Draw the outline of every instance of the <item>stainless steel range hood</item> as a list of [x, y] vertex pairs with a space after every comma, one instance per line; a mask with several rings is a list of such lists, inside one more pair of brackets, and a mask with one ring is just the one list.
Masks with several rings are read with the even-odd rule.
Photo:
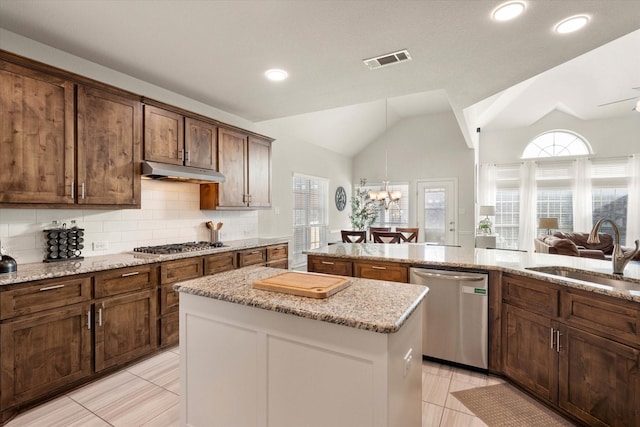
[[142, 166], [142, 175], [147, 178], [195, 183], [204, 183], [225, 182], [225, 177], [217, 171], [207, 169], [176, 165], [147, 161], [143, 161]]

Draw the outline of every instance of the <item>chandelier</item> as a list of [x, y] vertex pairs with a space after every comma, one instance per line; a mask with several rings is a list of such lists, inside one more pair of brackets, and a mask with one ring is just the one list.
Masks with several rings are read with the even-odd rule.
[[[376, 201], [387, 210], [391, 206], [395, 204], [397, 206], [401, 196], [401, 191], [389, 191], [389, 181], [387, 180], [388, 166], [388, 150], [385, 150], [385, 180], [383, 180], [383, 189], [378, 191], [370, 191], [369, 196], [372, 200]], [[384, 136], [385, 142], [388, 146], [388, 139], [387, 135], [388, 127], [388, 100], [385, 98], [385, 129]]]
[[386, 211], [392, 204], [397, 204], [401, 197], [401, 191], [390, 191], [388, 187], [389, 181], [383, 181], [383, 189], [379, 191], [373, 191], [369, 192], [369, 195], [372, 200], [379, 202], [382, 207], [383, 205]]

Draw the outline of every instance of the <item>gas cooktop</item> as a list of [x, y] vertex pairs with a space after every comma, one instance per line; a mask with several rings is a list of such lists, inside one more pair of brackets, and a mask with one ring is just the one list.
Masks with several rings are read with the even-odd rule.
[[134, 252], [137, 252], [153, 254], [169, 254], [191, 252], [223, 247], [226, 246], [221, 242], [216, 242], [201, 241], [197, 242], [190, 242], [152, 246], [147, 246], [134, 248]]

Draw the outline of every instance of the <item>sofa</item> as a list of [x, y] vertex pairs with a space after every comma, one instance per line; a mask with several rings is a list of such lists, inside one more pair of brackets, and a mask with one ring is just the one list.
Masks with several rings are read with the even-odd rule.
[[[541, 235], [535, 238], [534, 243], [536, 253], [544, 253], [593, 258], [598, 259], [610, 259], [613, 251], [614, 244], [613, 237], [607, 234], [599, 233], [600, 243], [594, 244], [587, 243], [589, 233], [571, 232], [556, 232], [551, 235]], [[640, 254], [637, 254], [632, 260], [640, 261]], [[631, 250], [631, 247], [623, 247], [623, 251]]]

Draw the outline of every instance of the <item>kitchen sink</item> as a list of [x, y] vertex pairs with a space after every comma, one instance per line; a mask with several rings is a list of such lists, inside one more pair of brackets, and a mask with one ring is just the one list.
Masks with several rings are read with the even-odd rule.
[[590, 271], [578, 270], [568, 268], [559, 266], [550, 266], [548, 267], [536, 267], [526, 268], [527, 270], [536, 271], [542, 273], [573, 279], [600, 285], [612, 287], [620, 290], [635, 291], [640, 292], [640, 282], [637, 283], [629, 280], [626, 280], [620, 276]]

